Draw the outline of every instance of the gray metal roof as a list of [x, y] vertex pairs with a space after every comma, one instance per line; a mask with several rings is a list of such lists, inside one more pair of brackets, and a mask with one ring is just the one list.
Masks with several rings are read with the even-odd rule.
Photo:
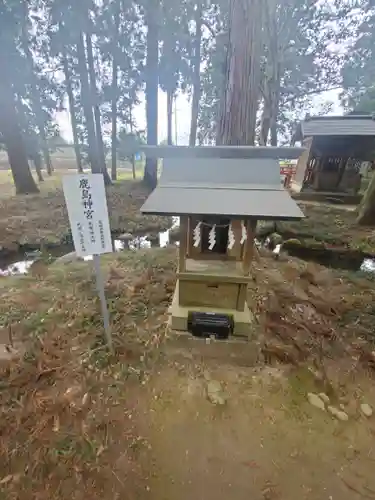
[[301, 129], [302, 137], [319, 136], [375, 136], [375, 121], [371, 115], [367, 116], [359, 115], [350, 115], [346, 116], [339, 116], [311, 117], [301, 122]]
[[220, 158], [190, 159], [183, 158], [181, 159], [165, 159], [163, 162], [164, 167], [160, 181], [160, 186], [169, 183], [205, 183], [213, 186], [220, 184], [227, 186], [231, 184], [253, 184], [280, 185], [280, 174], [278, 162], [272, 159], [224, 159]]
[[206, 158], [196, 159], [192, 158], [170, 159], [166, 158], [163, 163], [163, 169], [159, 184], [146, 201], [141, 209], [142, 213], [165, 215], [169, 214], [180, 215], [223, 215], [236, 218], [247, 217], [255, 217], [265, 219], [299, 219], [305, 217], [296, 203], [281, 185], [279, 163], [273, 159], [238, 159]]
[[302, 147], [277, 147], [243, 146], [153, 146], [144, 145], [142, 146], [137, 146], [134, 152], [143, 151], [148, 157], [161, 158], [222, 158], [241, 159], [248, 158], [298, 159], [305, 149]]

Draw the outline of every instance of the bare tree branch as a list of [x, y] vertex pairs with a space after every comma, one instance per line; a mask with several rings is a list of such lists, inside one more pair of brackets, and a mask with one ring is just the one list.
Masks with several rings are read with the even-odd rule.
[[216, 39], [217, 34], [214, 29], [210, 26], [206, 20], [202, 19], [202, 25], [206, 27], [214, 39], [215, 37]]
[[334, 90], [342, 89], [342, 85], [334, 85], [336, 86], [328, 87], [329, 88], [316, 89], [302, 93], [296, 94], [291, 96], [283, 101], [283, 104], [285, 104], [299, 98], [311, 95], [321, 94], [322, 93]]

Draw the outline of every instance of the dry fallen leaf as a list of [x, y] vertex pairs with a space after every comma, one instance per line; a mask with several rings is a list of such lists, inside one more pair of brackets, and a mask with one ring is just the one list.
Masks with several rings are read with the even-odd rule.
[[53, 430], [54, 432], [58, 432], [60, 429], [60, 421], [58, 416], [55, 416], [54, 419]]
[[0, 484], [3, 485], [8, 484], [9, 482], [18, 480], [20, 476], [20, 474], [9, 474], [0, 480]]
[[96, 454], [97, 458], [98, 457], [104, 452], [105, 448], [103, 445], [100, 445]]

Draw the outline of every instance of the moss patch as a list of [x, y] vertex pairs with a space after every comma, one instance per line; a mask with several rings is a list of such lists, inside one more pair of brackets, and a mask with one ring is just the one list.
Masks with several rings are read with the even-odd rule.
[[[20, 246], [31, 248], [36, 247], [57, 245], [71, 240], [69, 224], [64, 197], [61, 186], [61, 177], [57, 176], [40, 185], [41, 192], [37, 195], [17, 196], [5, 196], [0, 199], [0, 248], [16, 252]], [[157, 232], [167, 229], [171, 224], [171, 220], [166, 217], [144, 216], [140, 213], [140, 209], [148, 194], [141, 182], [123, 181], [115, 183], [107, 188], [107, 199], [111, 228], [114, 233], [129, 232], [136, 234], [148, 232]]]
[[306, 217], [306, 218], [300, 221], [292, 222], [282, 222], [277, 224], [277, 231], [287, 239], [292, 238], [303, 240], [308, 244], [313, 241], [316, 246], [316, 242], [324, 242], [325, 246], [338, 247], [344, 247], [370, 253], [375, 254], [375, 233], [374, 228], [364, 228], [356, 225], [356, 214], [354, 210], [342, 208], [327, 204], [310, 204], [298, 203]]

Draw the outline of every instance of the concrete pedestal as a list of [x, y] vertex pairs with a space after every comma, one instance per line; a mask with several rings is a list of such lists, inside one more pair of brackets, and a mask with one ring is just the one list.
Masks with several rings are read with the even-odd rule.
[[179, 282], [177, 281], [172, 303], [169, 309], [170, 317], [170, 325], [172, 330], [183, 331], [188, 331], [188, 315], [189, 311], [206, 312], [222, 314], [227, 314], [233, 316], [234, 322], [234, 329], [233, 336], [248, 337], [252, 330], [252, 324], [254, 321], [254, 317], [246, 303], [245, 306], [244, 311], [239, 311], [232, 309], [216, 309], [205, 307], [194, 306], [188, 307], [179, 306]]

